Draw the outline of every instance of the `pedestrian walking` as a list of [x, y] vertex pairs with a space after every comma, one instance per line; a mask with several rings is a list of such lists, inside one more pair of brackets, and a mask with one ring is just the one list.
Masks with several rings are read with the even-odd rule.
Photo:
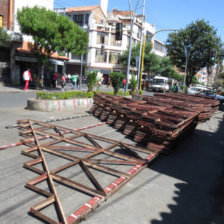
[[123, 88], [125, 88], [126, 84], [126, 79], [124, 79], [123, 82]]
[[61, 92], [64, 92], [64, 87], [66, 83], [66, 79], [65, 74], [62, 74], [61, 81]]
[[72, 77], [72, 89], [76, 89], [77, 87], [77, 83], [78, 75], [77, 74], [73, 74]]
[[53, 87], [56, 88], [58, 76], [58, 73], [56, 71], [53, 75]]
[[67, 82], [70, 83], [71, 83], [72, 76], [70, 75], [72, 74], [68, 74], [67, 77]]
[[29, 86], [29, 81], [32, 81], [32, 78], [31, 73], [29, 67], [25, 72], [24, 70], [23, 77], [24, 82], [25, 80], [25, 85], [24, 90], [27, 91]]

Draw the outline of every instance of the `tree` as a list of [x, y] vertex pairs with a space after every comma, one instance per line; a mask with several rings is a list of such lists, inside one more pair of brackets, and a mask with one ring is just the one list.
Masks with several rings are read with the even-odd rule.
[[205, 67], [209, 67], [215, 63], [210, 60], [210, 53], [212, 49], [216, 49], [218, 54], [222, 50], [222, 45], [221, 38], [217, 37], [216, 30], [206, 22], [203, 20], [198, 20], [195, 22], [193, 22], [184, 29], [180, 29], [177, 33], [170, 33], [166, 43], [167, 51], [173, 64], [174, 63], [180, 71], [185, 71], [186, 55], [188, 59], [187, 62], [188, 62], [186, 74], [186, 85], [189, 86], [195, 74], [203, 68]]
[[158, 73], [165, 77], [172, 78], [179, 81], [182, 81], [184, 77], [177, 72], [174, 68], [174, 66], [171, 61], [168, 57], [162, 57], [160, 61], [160, 65]]
[[7, 33], [8, 32], [4, 31], [1, 27], [0, 30], [0, 47], [5, 45], [6, 43], [10, 41], [11, 38], [10, 37]]
[[[21, 32], [24, 34], [33, 36], [34, 43], [29, 43], [29, 47], [31, 51], [38, 60], [39, 69], [42, 65], [48, 65], [49, 59], [53, 53], [57, 51], [61, 52], [63, 51], [67, 52], [71, 52], [79, 56], [85, 53], [88, 42], [88, 33], [84, 31], [76, 24], [67, 17], [63, 15], [59, 15], [55, 12], [48, 10], [44, 8], [39, 8], [36, 6], [33, 8], [25, 7], [21, 10], [18, 11], [17, 16], [18, 21], [21, 27]], [[38, 79], [40, 79], [40, 68], [39, 70], [38, 75]]]

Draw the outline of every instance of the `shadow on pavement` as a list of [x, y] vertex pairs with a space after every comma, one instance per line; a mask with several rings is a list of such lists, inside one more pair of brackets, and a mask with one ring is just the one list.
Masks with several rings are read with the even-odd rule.
[[214, 131], [210, 120], [203, 125], [207, 131], [200, 130], [200, 127], [193, 132], [195, 133], [179, 144], [173, 152], [168, 156], [164, 156], [157, 160], [157, 162], [151, 165], [150, 168], [162, 174], [164, 174], [180, 180], [184, 182], [175, 185], [176, 189], [176, 195], [173, 199], [174, 203], [166, 205], [170, 210], [169, 214], [164, 212], [160, 214], [162, 220], [153, 220], [148, 223], [153, 224], [219, 224], [224, 223], [224, 172], [222, 172], [224, 165], [224, 125], [223, 114], [219, 117], [216, 113], [213, 117], [218, 124], [218, 128], [214, 133]]

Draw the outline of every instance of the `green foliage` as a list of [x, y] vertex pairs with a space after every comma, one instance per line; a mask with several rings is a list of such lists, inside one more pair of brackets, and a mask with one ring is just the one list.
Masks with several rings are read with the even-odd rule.
[[[153, 73], [158, 71], [159, 67], [159, 57], [153, 53], [151, 53], [152, 47], [151, 43], [147, 42], [145, 47], [144, 58], [144, 71], [147, 72], [151, 72]], [[138, 44], [132, 47], [131, 57], [130, 64], [133, 66], [139, 66], [137, 65], [136, 64], [136, 57], [140, 55], [140, 45], [138, 42]], [[124, 65], [128, 66], [127, 65], [128, 59], [128, 50], [126, 50], [121, 56], [120, 54], [118, 61]]]
[[210, 60], [210, 55], [211, 49], [217, 49], [218, 54], [222, 49], [222, 45], [221, 38], [217, 37], [216, 30], [206, 22], [203, 20], [198, 20], [189, 24], [185, 29], [181, 29], [175, 33], [170, 33], [166, 45], [168, 54], [173, 64], [175, 64], [180, 71], [185, 71], [186, 56], [187, 54], [188, 59], [186, 85], [189, 86], [195, 74], [203, 68], [208, 67], [215, 63]]
[[144, 61], [144, 71], [148, 73], [149, 72], [153, 73], [157, 73], [159, 71], [160, 67], [160, 60], [159, 56], [155, 55], [157, 54], [151, 53], [149, 54], [145, 54]]
[[17, 16], [18, 21], [21, 27], [21, 32], [25, 34], [33, 36], [35, 43], [35, 48], [42, 50], [45, 54], [50, 55], [56, 51], [64, 51], [71, 52], [78, 55], [82, 55], [86, 52], [85, 48], [88, 43], [88, 36], [87, 32], [83, 31], [80, 27], [68, 18], [63, 15], [58, 15], [56, 12], [35, 6], [34, 8], [25, 7], [21, 10], [18, 11]]
[[[41, 100], [64, 100], [68, 99], [85, 98], [93, 98], [95, 93], [95, 92], [91, 91], [93, 92], [74, 91], [67, 91], [69, 92], [60, 93], [42, 92], [37, 92], [36, 95], [36, 99]], [[96, 93], [102, 93], [107, 94], [114, 95], [114, 91], [96, 91]], [[127, 92], [119, 91], [117, 94], [117, 95], [122, 96], [129, 96], [129, 93]]]
[[186, 86], [181, 86], [182, 91], [185, 93], [187, 93], [187, 91], [188, 87]]
[[133, 92], [136, 88], [138, 83], [138, 81], [135, 77], [133, 74], [130, 80], [130, 87]]
[[143, 95], [143, 90], [137, 90], [136, 89], [135, 94], [142, 95]]
[[199, 83], [197, 79], [195, 75], [192, 79], [192, 83], [196, 84], [200, 84]]
[[[129, 92], [119, 91], [117, 93], [118, 96], [129, 96], [130, 95]], [[94, 91], [97, 93], [102, 93], [112, 95], [114, 95], [114, 91]]]
[[90, 92], [76, 91], [70, 91], [62, 93], [57, 93], [41, 92], [37, 92], [36, 94], [36, 98], [42, 100], [63, 100], [67, 99], [82, 98], [93, 98], [94, 96], [94, 92]]
[[6, 32], [7, 31], [4, 31], [1, 27], [0, 30], [0, 46], [4, 46], [7, 42], [9, 42], [11, 38], [10, 37]]
[[[24, 7], [18, 11], [17, 16], [18, 21], [20, 25], [22, 33], [33, 37], [34, 43], [30, 43], [29, 47], [32, 52], [37, 59], [40, 66], [44, 65], [48, 65], [49, 59], [53, 53], [57, 51], [62, 52], [62, 51], [71, 52], [77, 55], [81, 55], [86, 52], [86, 48], [88, 44], [88, 32], [84, 31], [76, 24], [67, 17], [63, 15], [58, 15], [56, 12], [35, 6], [34, 8]], [[40, 77], [40, 68], [39, 70], [39, 79]]]
[[88, 90], [88, 92], [92, 91], [95, 86], [97, 86], [97, 81], [98, 83], [97, 77], [97, 73], [98, 72], [94, 71], [93, 72], [87, 71], [86, 75], [86, 79]]
[[114, 88], [114, 95], [118, 95], [117, 94], [119, 90], [121, 85], [124, 78], [125, 77], [123, 73], [115, 72], [114, 72], [109, 75], [109, 76], [112, 83], [112, 87]]

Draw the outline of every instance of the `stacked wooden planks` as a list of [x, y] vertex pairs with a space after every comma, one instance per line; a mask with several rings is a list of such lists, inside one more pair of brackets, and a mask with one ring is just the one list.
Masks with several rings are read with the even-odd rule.
[[189, 96], [184, 94], [172, 94], [155, 94], [156, 96], [152, 97], [148, 96], [144, 96], [142, 101], [133, 101], [132, 99], [104, 94], [95, 94], [94, 101], [94, 105], [91, 111], [95, 116], [111, 125], [115, 128], [121, 131], [126, 135], [132, 137], [134, 141], [146, 144], [148, 149], [158, 153], [161, 152], [166, 152], [172, 148], [182, 136], [185, 136], [192, 132], [198, 123], [210, 118], [217, 109], [219, 104], [217, 100]]
[[[218, 109], [220, 105], [220, 101], [210, 97], [195, 95], [189, 95], [181, 93], [170, 93], [162, 94], [156, 93], [154, 95], [158, 101], [165, 101], [165, 102], [183, 109], [190, 111], [195, 111], [199, 112], [199, 118], [198, 116], [199, 122], [202, 122], [207, 120], [210, 119], [213, 115]], [[146, 99], [147, 97], [148, 96], [143, 97]]]

